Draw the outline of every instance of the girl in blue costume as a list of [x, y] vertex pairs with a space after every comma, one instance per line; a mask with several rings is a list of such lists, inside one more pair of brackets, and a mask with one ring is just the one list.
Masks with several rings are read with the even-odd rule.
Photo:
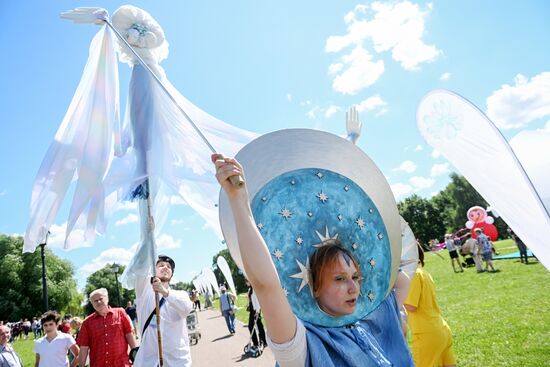
[[[216, 177], [227, 195], [237, 230], [238, 242], [245, 272], [256, 293], [266, 320], [268, 332], [268, 343], [279, 365], [283, 367], [292, 366], [413, 366], [412, 359], [401, 330], [399, 314], [396, 298], [392, 290], [376, 310], [365, 319], [343, 327], [323, 327], [298, 319], [293, 312], [279, 278], [269, 250], [256, 225], [248, 197], [246, 185], [237, 189], [228, 181], [231, 176], [244, 175], [242, 167], [236, 160], [228, 158], [220, 159], [218, 155], [212, 155], [216, 168]], [[359, 297], [368, 296], [360, 293], [360, 286], [362, 278], [361, 268], [351, 253], [339, 244], [337, 240], [331, 239], [321, 244], [309, 259], [311, 279], [307, 279], [320, 309], [334, 318], [343, 317], [354, 313]]]

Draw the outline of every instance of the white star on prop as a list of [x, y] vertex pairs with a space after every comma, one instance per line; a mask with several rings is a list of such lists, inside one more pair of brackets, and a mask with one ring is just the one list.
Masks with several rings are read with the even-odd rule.
[[266, 197], [262, 197], [262, 199], [260, 199], [264, 202], [268, 200], [267, 199]]
[[369, 207], [368, 212], [372, 214], [374, 210], [371, 208], [370, 209]]
[[316, 195], [322, 203], [324, 203], [329, 199], [328, 195], [324, 193], [321, 191], [320, 193]]
[[300, 236], [298, 236], [295, 241], [298, 245], [302, 245], [304, 241], [302, 237]]
[[291, 180], [290, 183], [291, 185], [295, 185], [296, 181], [295, 183], [295, 180]]
[[287, 298], [289, 293], [288, 290], [286, 288], [282, 288], [283, 292], [284, 293]]
[[297, 279], [301, 279], [301, 283], [299, 289], [298, 288], [298, 293], [300, 293], [303, 288], [307, 285], [309, 285], [309, 273], [310, 269], [309, 264], [309, 257], [306, 261], [306, 265], [303, 265], [300, 261], [296, 259], [296, 261], [300, 269], [300, 272], [289, 276]]
[[284, 254], [280, 249], [276, 249], [273, 254], [276, 258], [277, 260], [281, 260], [281, 259], [284, 255]]
[[328, 226], [327, 224], [325, 230], [325, 234], [324, 236], [317, 231], [315, 231], [321, 241], [320, 243], [313, 245], [313, 246], [317, 248], [322, 246], [325, 241], [333, 239], [334, 240], [338, 238], [338, 234], [337, 232], [334, 236], [330, 236]]
[[384, 238], [384, 235], [381, 233], [378, 233], [377, 237], [380, 241], [381, 240]]
[[371, 291], [370, 290], [367, 296], [370, 302], [371, 300], [371, 302], [374, 301], [375, 296], [373, 292]]
[[290, 209], [285, 208], [278, 213], [283, 216], [282, 217], [286, 220], [291, 217], [293, 213], [289, 210]]
[[341, 214], [338, 214], [337, 217], [338, 220], [341, 221], [342, 221], [343, 217]]
[[258, 229], [261, 230], [265, 227], [263, 223], [258, 223], [260, 224], [257, 224]]
[[351, 246], [353, 250], [356, 250], [358, 248], [358, 244], [357, 243], [353, 243]]
[[365, 221], [360, 217], [358, 217], [355, 222], [361, 230], [362, 229], [365, 227]]
[[323, 174], [321, 172], [317, 172], [316, 175], [320, 180], [323, 176]]
[[348, 192], [350, 188], [346, 185], [345, 187], [344, 185], [344, 191]]
[[369, 261], [369, 263], [372, 269], [373, 268], [374, 268], [376, 264], [376, 260], [375, 262], [374, 258], [371, 258]]
[[314, 214], [310, 211], [308, 211], [307, 215], [310, 217], [314, 216], [312, 215]]

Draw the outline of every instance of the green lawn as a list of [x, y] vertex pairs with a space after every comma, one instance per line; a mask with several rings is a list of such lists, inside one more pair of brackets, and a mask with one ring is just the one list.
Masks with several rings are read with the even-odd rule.
[[[453, 331], [455, 351], [460, 367], [509, 367], [524, 366], [537, 367], [550, 365], [550, 273], [538, 262], [528, 265], [521, 264], [518, 259], [493, 261], [499, 272], [477, 274], [474, 267], [467, 268], [464, 273], [453, 273], [447, 251], [442, 251], [439, 255], [430, 253], [426, 255], [426, 270], [431, 273], [436, 283], [438, 300], [444, 316]], [[34, 356], [32, 352], [33, 343], [32, 339], [25, 341], [15, 341], [14, 346], [27, 367], [33, 366]], [[247, 300], [246, 294], [239, 294], [237, 318], [244, 323], [248, 323]], [[511, 239], [495, 243], [497, 250], [502, 254], [518, 251]], [[214, 309], [219, 310], [219, 300], [214, 300]]]

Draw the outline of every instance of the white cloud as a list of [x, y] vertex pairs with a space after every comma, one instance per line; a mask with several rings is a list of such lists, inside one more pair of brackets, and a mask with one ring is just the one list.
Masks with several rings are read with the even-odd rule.
[[413, 191], [413, 189], [410, 185], [401, 183], [395, 183], [397, 184], [393, 184], [390, 186], [396, 200], [401, 197], [403, 197]]
[[451, 74], [448, 72], [443, 73], [440, 77], [440, 80], [443, 81], [448, 81], [450, 78]]
[[366, 99], [359, 103], [356, 107], [358, 112], [362, 112], [366, 110], [375, 112], [376, 116], [382, 115], [388, 111], [386, 107], [387, 103], [377, 94]]
[[345, 94], [353, 95], [357, 93], [361, 90], [375, 83], [385, 71], [384, 62], [381, 60], [373, 61], [371, 55], [366, 49], [361, 46], [357, 46], [351, 53], [344, 55], [341, 59], [347, 67], [344, 71], [339, 74], [334, 78], [332, 86], [335, 91]]
[[441, 154], [438, 150], [434, 149], [433, 150], [431, 154], [432, 158], [436, 159], [440, 157], [441, 155]]
[[135, 251], [132, 251], [132, 248], [128, 249], [120, 248], [112, 248], [101, 252], [99, 256], [93, 259], [91, 262], [84, 265], [78, 270], [82, 275], [86, 277], [96, 271], [102, 268], [107, 264], [111, 264], [115, 262], [122, 265], [128, 265], [129, 261], [133, 256]]
[[172, 219], [170, 223], [173, 225], [175, 225], [184, 224], [186, 221], [182, 219]]
[[6, 190], [2, 190], [1, 192], [0, 190], [0, 197], [6, 195], [7, 191]]
[[434, 177], [442, 175], [450, 171], [449, 168], [449, 163], [443, 163], [441, 164], [434, 164], [431, 169], [431, 176]]
[[328, 119], [331, 117], [336, 113], [340, 111], [341, 111], [341, 109], [340, 107], [335, 105], [330, 105], [326, 110], [324, 114], [327, 119]]
[[286, 95], [287, 100], [290, 102], [292, 102], [292, 94], [288, 93]]
[[300, 102], [300, 105], [303, 106], [307, 106], [311, 105], [311, 101], [309, 100], [304, 101]]
[[409, 179], [409, 182], [413, 185], [414, 189], [414, 191], [418, 191], [429, 188], [433, 186], [435, 182], [435, 180], [431, 178], [426, 178], [418, 176], [414, 176]]
[[414, 152], [422, 151], [423, 150], [423, 146], [422, 145], [418, 145], [414, 148]]
[[158, 237], [155, 240], [157, 247], [158, 250], [163, 250], [180, 248], [181, 246], [181, 241], [179, 240], [175, 240], [172, 236], [165, 234], [163, 234]]
[[424, 43], [423, 38], [425, 31], [425, 19], [432, 9], [432, 5], [428, 4], [425, 11], [420, 10], [419, 6], [408, 1], [386, 3], [377, 1], [367, 5], [357, 5], [354, 10], [347, 13], [344, 18], [347, 28], [347, 33], [342, 36], [331, 36], [327, 39], [324, 50], [328, 53], [341, 52], [345, 49], [352, 48], [351, 52], [346, 54], [336, 63], [329, 66], [329, 74], [341, 73], [334, 78], [333, 86], [334, 90], [346, 94], [354, 94], [376, 82], [385, 70], [383, 60], [373, 61], [370, 53], [365, 47], [372, 47], [375, 53], [390, 52], [393, 60], [399, 63], [406, 70], [417, 70], [420, 64], [434, 60], [442, 53], [435, 46]]
[[487, 109], [486, 114], [498, 127], [503, 129], [520, 128], [540, 119], [550, 117], [550, 72], [542, 72], [529, 80], [521, 74], [517, 74], [514, 80], [514, 85], [503, 84], [501, 88], [493, 92], [487, 99]]
[[392, 171], [402, 171], [407, 173], [411, 173], [415, 171], [417, 167], [415, 163], [409, 160], [405, 160], [407, 161], [402, 162], [400, 166], [396, 168], [392, 169]]
[[322, 112], [320, 107], [319, 106], [315, 106], [309, 110], [306, 114], [306, 116], [310, 119], [315, 119], [318, 113]]
[[124, 218], [115, 222], [115, 226], [119, 226], [138, 222], [139, 219], [137, 215], [133, 213], [130, 213]]
[[[47, 245], [51, 247], [60, 248], [64, 248], [65, 239], [67, 227], [67, 222], [60, 225], [52, 224], [49, 231], [50, 233], [47, 240]], [[78, 248], [86, 247], [90, 247], [90, 244], [87, 243], [84, 236], [84, 231], [75, 226], [76, 229], [73, 229], [70, 236], [70, 242], [71, 250]]]

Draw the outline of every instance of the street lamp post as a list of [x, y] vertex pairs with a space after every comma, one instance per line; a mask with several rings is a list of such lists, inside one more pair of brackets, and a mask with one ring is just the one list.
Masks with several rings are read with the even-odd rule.
[[50, 233], [48, 230], [44, 243], [40, 244], [41, 250], [42, 272], [42, 277], [43, 299], [43, 312], [45, 312], [49, 310], [48, 298], [47, 279], [46, 269], [45, 254], [45, 247], [47, 244], [47, 240]]
[[115, 277], [116, 291], [119, 308], [120, 307], [122, 306], [119, 289], [118, 278], [119, 265], [115, 263], [114, 262], [111, 266], [111, 268], [114, 273]]

